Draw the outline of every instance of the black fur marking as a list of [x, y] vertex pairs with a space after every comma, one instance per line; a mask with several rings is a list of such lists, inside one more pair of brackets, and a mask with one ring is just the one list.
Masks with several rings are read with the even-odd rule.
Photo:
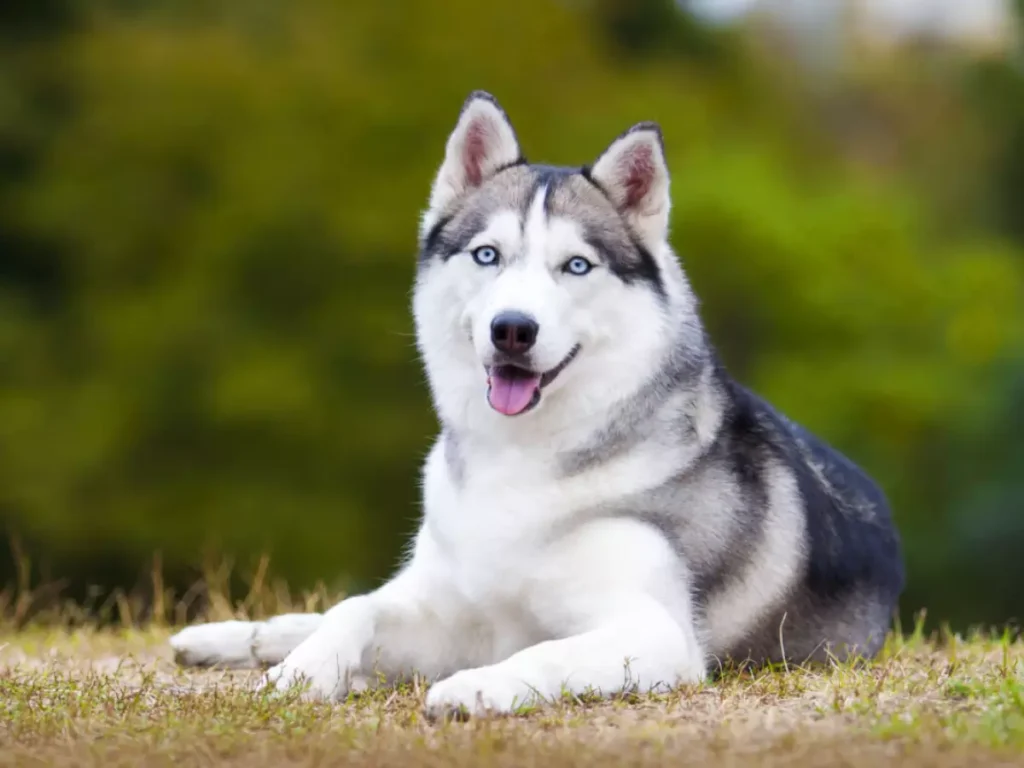
[[449, 215], [440, 217], [437, 221], [431, 228], [424, 239], [419, 254], [419, 261], [424, 262], [428, 261], [434, 256], [437, 251], [443, 230], [451, 222], [453, 217]]
[[548, 184], [545, 188], [543, 206], [546, 217], [550, 218], [553, 212], [554, 193], [556, 188], [556, 184]]
[[578, 173], [575, 168], [542, 164], [534, 164], [529, 167], [534, 175], [534, 179], [532, 189], [525, 202], [527, 208], [531, 205], [537, 194], [542, 189], [546, 190], [543, 202], [545, 214], [549, 216], [553, 213], [553, 205], [554, 193], [564, 181]]
[[[544, 189], [543, 208], [546, 216], [550, 217], [553, 212], [554, 194], [564, 180], [575, 174], [575, 169], [565, 167], [542, 164], [536, 164], [531, 166], [534, 176], [532, 188], [525, 202], [526, 209], [531, 205], [539, 192]], [[528, 211], [524, 209], [523, 214], [524, 226]]]
[[630, 253], [621, 254], [621, 247], [605, 239], [600, 232], [595, 231], [591, 230], [584, 233], [584, 238], [601, 256], [611, 272], [628, 285], [640, 281], [648, 283], [660, 298], [664, 301], [667, 297], [661, 272], [653, 256], [635, 237], [631, 238]]
[[538, 163], [531, 165], [531, 170], [536, 174], [537, 182], [537, 187], [547, 184], [555, 183], [568, 178], [577, 174], [579, 171], [576, 167], [549, 165], [549, 164]]
[[650, 251], [637, 240], [633, 242], [639, 260], [625, 264], [619, 263], [611, 265], [613, 272], [621, 279], [628, 284], [638, 280], [648, 283], [663, 300], [667, 298], [665, 288], [660, 269]]
[[439, 232], [435, 239], [436, 244], [432, 256], [439, 256], [444, 263], [455, 255], [464, 251], [468, 244], [485, 225], [488, 213], [484, 211], [474, 211], [463, 217], [453, 217]]
[[763, 400], [739, 385], [733, 383], [733, 396], [738, 408], [746, 411], [775, 434], [769, 438], [794, 476], [805, 507], [809, 550], [804, 585], [816, 597], [829, 603], [857, 591], [867, 589], [893, 602], [902, 590], [905, 578], [898, 535], [891, 523], [891, 513], [883, 493], [869, 477], [844, 455], [781, 415]]
[[487, 177], [492, 178], [505, 171], [517, 167], [527, 165], [529, 164], [525, 156], [520, 155], [517, 159], [499, 166]]
[[580, 168], [580, 175], [602, 194], [606, 198], [610, 201], [610, 197], [607, 191], [602, 184], [592, 177], [592, 165], [585, 165]]
[[879, 589], [882, 595], [894, 601], [903, 589], [905, 578], [898, 535], [891, 524], [888, 504], [878, 487], [844, 456], [807, 433], [798, 438], [800, 431], [794, 430], [799, 441], [796, 450], [803, 454], [807, 463], [797, 463], [798, 487], [808, 509], [808, 533], [811, 544], [806, 584], [815, 595], [828, 600], [843, 596], [868, 585]]

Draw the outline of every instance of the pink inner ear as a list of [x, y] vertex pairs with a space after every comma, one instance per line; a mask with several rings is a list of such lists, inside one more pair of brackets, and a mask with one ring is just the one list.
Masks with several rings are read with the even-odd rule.
[[468, 185], [475, 187], [481, 185], [483, 178], [483, 163], [487, 153], [488, 128], [484, 121], [479, 120], [470, 124], [467, 130], [464, 142], [463, 157], [465, 174]]
[[625, 194], [623, 204], [627, 208], [633, 208], [647, 196], [651, 189], [656, 171], [653, 154], [651, 147], [643, 144], [639, 144], [628, 151], [622, 162], [623, 186]]

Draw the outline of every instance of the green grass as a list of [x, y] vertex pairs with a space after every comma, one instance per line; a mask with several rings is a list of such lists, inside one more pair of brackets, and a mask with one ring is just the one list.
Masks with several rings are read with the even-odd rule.
[[379, 690], [334, 706], [304, 702], [294, 695], [270, 695], [256, 688], [257, 672], [197, 671], [176, 668], [166, 643], [168, 628], [105, 630], [28, 627], [0, 632], [0, 765], [372, 765], [376, 766], [685, 765], [739, 766], [898, 765], [942, 766], [1024, 764], [1024, 644], [1006, 637], [892, 638], [881, 657], [870, 664], [726, 672], [719, 680], [659, 696], [562, 702], [511, 718], [431, 724], [421, 714], [425, 685]]

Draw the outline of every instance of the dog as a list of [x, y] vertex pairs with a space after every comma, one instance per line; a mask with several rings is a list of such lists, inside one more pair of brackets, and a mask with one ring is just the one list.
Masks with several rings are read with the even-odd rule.
[[461, 110], [421, 219], [413, 308], [417, 341], [441, 429], [422, 470], [423, 520], [398, 571], [377, 590], [345, 599], [323, 614], [286, 614], [264, 622], [229, 621], [191, 626], [169, 640], [180, 665], [270, 666], [262, 682], [280, 691], [300, 685], [306, 696], [336, 701], [357, 690], [418, 675], [431, 681], [425, 705], [429, 716], [513, 713], [569, 694], [611, 696], [701, 683], [728, 659], [760, 664], [874, 658], [882, 647], [905, 580], [900, 541], [883, 491], [855, 464], [730, 377], [710, 343], [681, 262], [669, 245], [670, 180], [660, 127], [645, 121], [620, 134], [590, 166], [568, 168], [529, 163], [506, 113], [490, 94], [474, 91]]

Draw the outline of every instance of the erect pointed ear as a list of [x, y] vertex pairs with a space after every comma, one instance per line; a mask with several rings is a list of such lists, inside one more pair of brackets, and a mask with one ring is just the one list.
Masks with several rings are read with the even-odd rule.
[[454, 130], [448, 139], [445, 158], [434, 182], [429, 201], [429, 210], [436, 213], [472, 189], [479, 186], [490, 176], [501, 168], [521, 160], [519, 144], [514, 130], [505, 113], [494, 97], [484, 91], [474, 91], [466, 100]]
[[669, 191], [669, 174], [665, 158], [661, 131], [657, 123], [645, 122], [634, 126], [615, 140], [596, 161], [589, 172], [590, 178], [602, 188], [619, 211], [645, 242], [653, 243], [667, 237], [671, 203]]

